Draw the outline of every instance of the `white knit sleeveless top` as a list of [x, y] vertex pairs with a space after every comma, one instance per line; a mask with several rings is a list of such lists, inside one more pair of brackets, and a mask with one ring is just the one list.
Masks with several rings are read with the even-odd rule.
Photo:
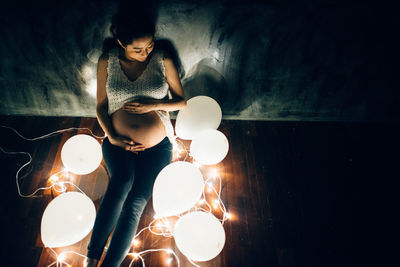
[[[108, 101], [108, 114], [110, 115], [119, 109], [123, 107], [123, 104], [131, 101], [143, 99], [168, 99], [168, 92], [169, 86], [165, 77], [165, 68], [163, 63], [164, 55], [162, 51], [155, 49], [152, 52], [149, 56], [149, 61], [143, 73], [134, 81], [129, 80], [125, 73], [122, 70], [119, 59], [118, 49], [112, 49], [109, 53], [108, 65], [107, 69], [108, 75], [106, 85], [106, 89]], [[172, 144], [174, 141], [174, 131], [170, 119], [169, 113], [165, 111], [157, 111], [158, 114], [166, 129], [167, 135]]]
[[163, 62], [163, 52], [155, 49], [149, 56], [149, 61], [143, 73], [134, 81], [129, 80], [123, 71], [121, 67], [118, 55], [118, 49], [114, 49], [109, 52], [108, 69], [108, 76], [106, 86], [109, 106], [108, 112], [110, 115], [122, 107], [124, 103], [138, 99], [150, 98], [157, 99], [168, 98], [168, 89], [169, 87], [166, 81], [165, 74], [165, 70]]

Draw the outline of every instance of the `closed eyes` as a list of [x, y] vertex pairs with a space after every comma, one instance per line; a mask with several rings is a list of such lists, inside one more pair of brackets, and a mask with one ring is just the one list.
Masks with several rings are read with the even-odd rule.
[[[134, 48], [134, 52], [137, 53], [141, 53], [142, 49], [139, 49], [139, 50], [136, 48]], [[149, 45], [146, 49], [152, 49], [154, 47], [154, 43], [153, 43]]]

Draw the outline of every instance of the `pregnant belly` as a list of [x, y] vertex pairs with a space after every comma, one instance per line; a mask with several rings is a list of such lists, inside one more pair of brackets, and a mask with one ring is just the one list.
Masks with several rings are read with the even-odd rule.
[[129, 138], [135, 142], [142, 144], [149, 148], [157, 144], [165, 138], [166, 134], [165, 127], [157, 113], [154, 111], [144, 114], [134, 114], [128, 113], [122, 109], [118, 109], [111, 117], [113, 126], [115, 131], [118, 135], [123, 136]]

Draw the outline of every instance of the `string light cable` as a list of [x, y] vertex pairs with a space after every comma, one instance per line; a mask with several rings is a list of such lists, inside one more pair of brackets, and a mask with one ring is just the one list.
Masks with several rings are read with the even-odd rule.
[[15, 132], [18, 136], [27, 141], [35, 141], [47, 138], [52, 137], [59, 134], [66, 132], [75, 130], [77, 131], [81, 130], [85, 130], [89, 131], [92, 136], [98, 139], [105, 139], [106, 137], [106, 135], [102, 136], [98, 136], [93, 133], [91, 129], [87, 128], [80, 128], [74, 127], [58, 130], [55, 131], [38, 137], [32, 138], [28, 138], [19, 133], [17, 130], [12, 127], [4, 125], [0, 125], [1, 128], [4, 128], [9, 129]]
[[[194, 210], [196, 211], [200, 210], [212, 214], [212, 206], [216, 206], [220, 208], [223, 214], [223, 218], [218, 220], [223, 224], [231, 216], [226, 212], [226, 208], [221, 198], [222, 182], [221, 176], [215, 171], [214, 176], [205, 179], [205, 187], [203, 188], [202, 197], [194, 207], [188, 211], [182, 214], [174, 215], [174, 217], [180, 218], [185, 214]], [[54, 188], [55, 191], [61, 193], [67, 190], [66, 185], [69, 184], [75, 187], [77, 190], [86, 195], [77, 185], [69, 181], [59, 181], [59, 179], [69, 175], [68, 170], [62, 170], [50, 176], [49, 180], [52, 184], [46, 187], [41, 187], [37, 189], [31, 194], [25, 195], [21, 193], [19, 182], [21, 178], [19, 175], [22, 169], [32, 163], [32, 156], [27, 152], [9, 152], [0, 147], [1, 151], [6, 154], [15, 155], [21, 154], [29, 156], [29, 160], [19, 168], [16, 174], [16, 182], [18, 193], [21, 197], [37, 197], [36, 195], [39, 191]], [[132, 243], [135, 247], [139, 243], [138, 238], [145, 230], [149, 230], [153, 234], [169, 238], [173, 236], [173, 231], [167, 216], [160, 218], [155, 218], [145, 227], [138, 232], [133, 239]], [[13, 128], [8, 126], [0, 125], [0, 127], [10, 129], [23, 139], [29, 141], [35, 141], [51, 137], [61, 133], [73, 130], [88, 130], [94, 138], [103, 139], [107, 136], [100, 137], [95, 135], [89, 128], [71, 128], [59, 130], [45, 135], [33, 138], [26, 138]], [[179, 258], [172, 249], [150, 249], [135, 253], [129, 253], [133, 258], [128, 266], [131, 266], [136, 259], [140, 259], [142, 263], [143, 267], [145, 267], [145, 262], [143, 256], [148, 253], [163, 251], [173, 255], [179, 267], [180, 263]], [[56, 255], [57, 260], [46, 267], [54, 266], [59, 267], [64, 265], [69, 266], [69, 264], [64, 261], [67, 254], [74, 254], [86, 258], [86, 256], [74, 251], [64, 251], [58, 255], [52, 248], [48, 248]], [[182, 151], [186, 153], [183, 161], [187, 161], [188, 157], [192, 156], [183, 142], [175, 137], [174, 150], [178, 152], [178, 158], [181, 158]], [[207, 200], [206, 186], [209, 192], [218, 196], [214, 200], [214, 205], [210, 204]], [[218, 179], [218, 189], [214, 188], [212, 180]], [[199, 267], [201, 266], [193, 262], [190, 258], [186, 257], [193, 266]], [[194, 160], [193, 164], [200, 168], [203, 165], [197, 164]], [[172, 258], [168, 258], [166, 263], [169, 264], [172, 262]], [[200, 205], [206, 205], [208, 209], [205, 209]]]
[[[35, 195], [39, 192], [39, 191], [54, 188], [57, 192], [61, 193], [66, 191], [64, 184], [71, 184], [81, 192], [86, 195], [80, 188], [73, 183], [68, 181], [57, 182], [53, 182], [51, 186], [43, 187], [41, 187], [37, 189], [32, 193], [26, 195], [21, 193], [21, 189], [19, 184], [19, 180], [20, 180], [19, 174], [23, 168], [24, 168], [32, 162], [32, 158], [29, 152], [12, 152], [6, 151], [2, 148], [0, 146], [0, 149], [3, 153], [8, 154], [15, 155], [19, 154], [28, 155], [29, 159], [26, 163], [21, 166], [16, 173], [15, 178], [16, 183], [17, 191], [20, 197], [27, 198], [31, 198], [39, 197]], [[61, 173], [65, 173], [64, 169], [52, 175], [50, 178], [55, 176], [59, 177], [58, 174]], [[56, 189], [58, 185], [62, 189], [60, 190]]]
[[[208, 178], [206, 181], [207, 186], [217, 195], [217, 199], [215, 201], [220, 208], [223, 213], [223, 219], [221, 220], [222, 226], [226, 220], [229, 219], [230, 215], [230, 214], [226, 212], [226, 208], [221, 198], [222, 184], [222, 180], [220, 176], [218, 175], [217, 175], [214, 177]], [[217, 183], [219, 184], [218, 193], [215, 188], [212, 184], [211, 182], [207, 182], [211, 179], [214, 179], [217, 178], [219, 182]]]
[[64, 264], [67, 266], [71, 266], [71, 265], [64, 261], [67, 254], [74, 254], [79, 256], [85, 259], [87, 258], [86, 256], [77, 252], [73, 251], [63, 251], [59, 254], [53, 249], [49, 247], [49, 250], [55, 254], [57, 260], [56, 261], [51, 263], [52, 264], [47, 265], [47, 267], [52, 267], [55, 263], [57, 267], [61, 267], [63, 263]]
[[178, 158], [180, 158], [181, 153], [184, 152], [185, 152], [185, 158], [181, 161], [187, 161], [187, 159], [190, 155], [190, 151], [186, 148], [184, 143], [175, 136], [174, 139], [173, 147], [174, 153], [178, 154]]
[[[46, 187], [41, 187], [37, 189], [32, 193], [27, 195], [22, 194], [20, 188], [19, 181], [27, 175], [27, 174], [22, 177], [19, 177], [20, 172], [27, 166], [32, 163], [32, 157], [30, 153], [26, 152], [5, 151], [1, 146], [0, 149], [3, 153], [11, 155], [17, 155], [19, 154], [26, 155], [30, 158], [26, 163], [21, 166], [16, 173], [16, 183], [17, 189], [19, 196], [24, 198], [35, 197], [39, 196], [35, 196], [39, 191], [54, 188], [60, 183], [56, 183], [50, 186]], [[35, 141], [44, 139], [49, 138], [62, 133], [75, 130], [88, 130], [94, 138], [103, 139], [107, 136], [100, 137], [96, 135], [88, 128], [79, 128], [73, 127], [65, 129], [58, 130], [38, 137], [32, 138], [28, 138], [19, 133], [17, 130], [12, 127], [6, 126], [1, 124], [0, 127], [12, 130], [15, 133], [21, 138], [27, 141]], [[58, 192], [65, 192], [65, 190], [60, 191], [56, 190]], [[58, 175], [61, 171], [53, 175]], [[77, 188], [82, 192], [77, 186], [73, 184]]]
[[[136, 258], [140, 258], [142, 262], [142, 266], [144, 267], [146, 266], [144, 260], [142, 256], [143, 255], [150, 252], [159, 252], [161, 251], [166, 252], [174, 257], [177, 263], [177, 266], [179, 267], [180, 266], [180, 262], [179, 258], [175, 252], [173, 250], [169, 249], [162, 248], [160, 249], [150, 249], [136, 253], [129, 253], [128, 255], [132, 256], [133, 258], [130, 263], [129, 267], [131, 267]], [[168, 265], [170, 262], [168, 259], [167, 261]], [[198, 267], [200, 267], [199, 265]]]

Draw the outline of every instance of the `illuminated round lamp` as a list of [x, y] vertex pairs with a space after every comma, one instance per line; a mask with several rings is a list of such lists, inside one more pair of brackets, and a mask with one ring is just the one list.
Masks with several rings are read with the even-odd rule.
[[175, 215], [187, 211], [195, 205], [201, 197], [204, 189], [204, 179], [199, 169], [189, 162], [177, 161], [168, 165], [160, 171], [155, 181], [153, 189], [153, 207], [157, 217], [165, 217]]
[[192, 140], [200, 131], [208, 129], [217, 129], [221, 123], [222, 117], [222, 111], [219, 105], [213, 98], [206, 96], [197, 96], [192, 98], [187, 101], [187, 106], [183, 109], [179, 111], [176, 120], [175, 130], [178, 137], [185, 140]]
[[225, 135], [221, 132], [217, 130], [209, 129], [211, 130], [205, 130], [198, 134], [192, 141], [190, 147], [190, 153], [197, 162], [204, 165], [213, 165], [218, 163], [223, 160], [226, 156], [228, 152], [229, 148], [229, 144], [227, 139]]
[[194, 261], [207, 261], [216, 257], [222, 250], [224, 246], [226, 237], [225, 236], [225, 232], [223, 227], [219, 220], [210, 213], [200, 212], [191, 212], [181, 217], [177, 222], [173, 233], [177, 247], [185, 256]]
[[67, 170], [79, 175], [82, 175], [90, 173], [97, 169], [101, 162], [102, 158], [102, 151], [100, 145], [96, 139], [88, 135], [82, 134], [78, 134], [68, 139], [64, 144], [61, 151], [61, 157], [63, 164], [67, 169]]
[[47, 206], [42, 216], [41, 225], [41, 238], [44, 245], [51, 248], [68, 246], [80, 241], [90, 232], [94, 224], [96, 214], [96, 210], [92, 200], [84, 194], [77, 192], [68, 192], [60, 195], [53, 199]]

